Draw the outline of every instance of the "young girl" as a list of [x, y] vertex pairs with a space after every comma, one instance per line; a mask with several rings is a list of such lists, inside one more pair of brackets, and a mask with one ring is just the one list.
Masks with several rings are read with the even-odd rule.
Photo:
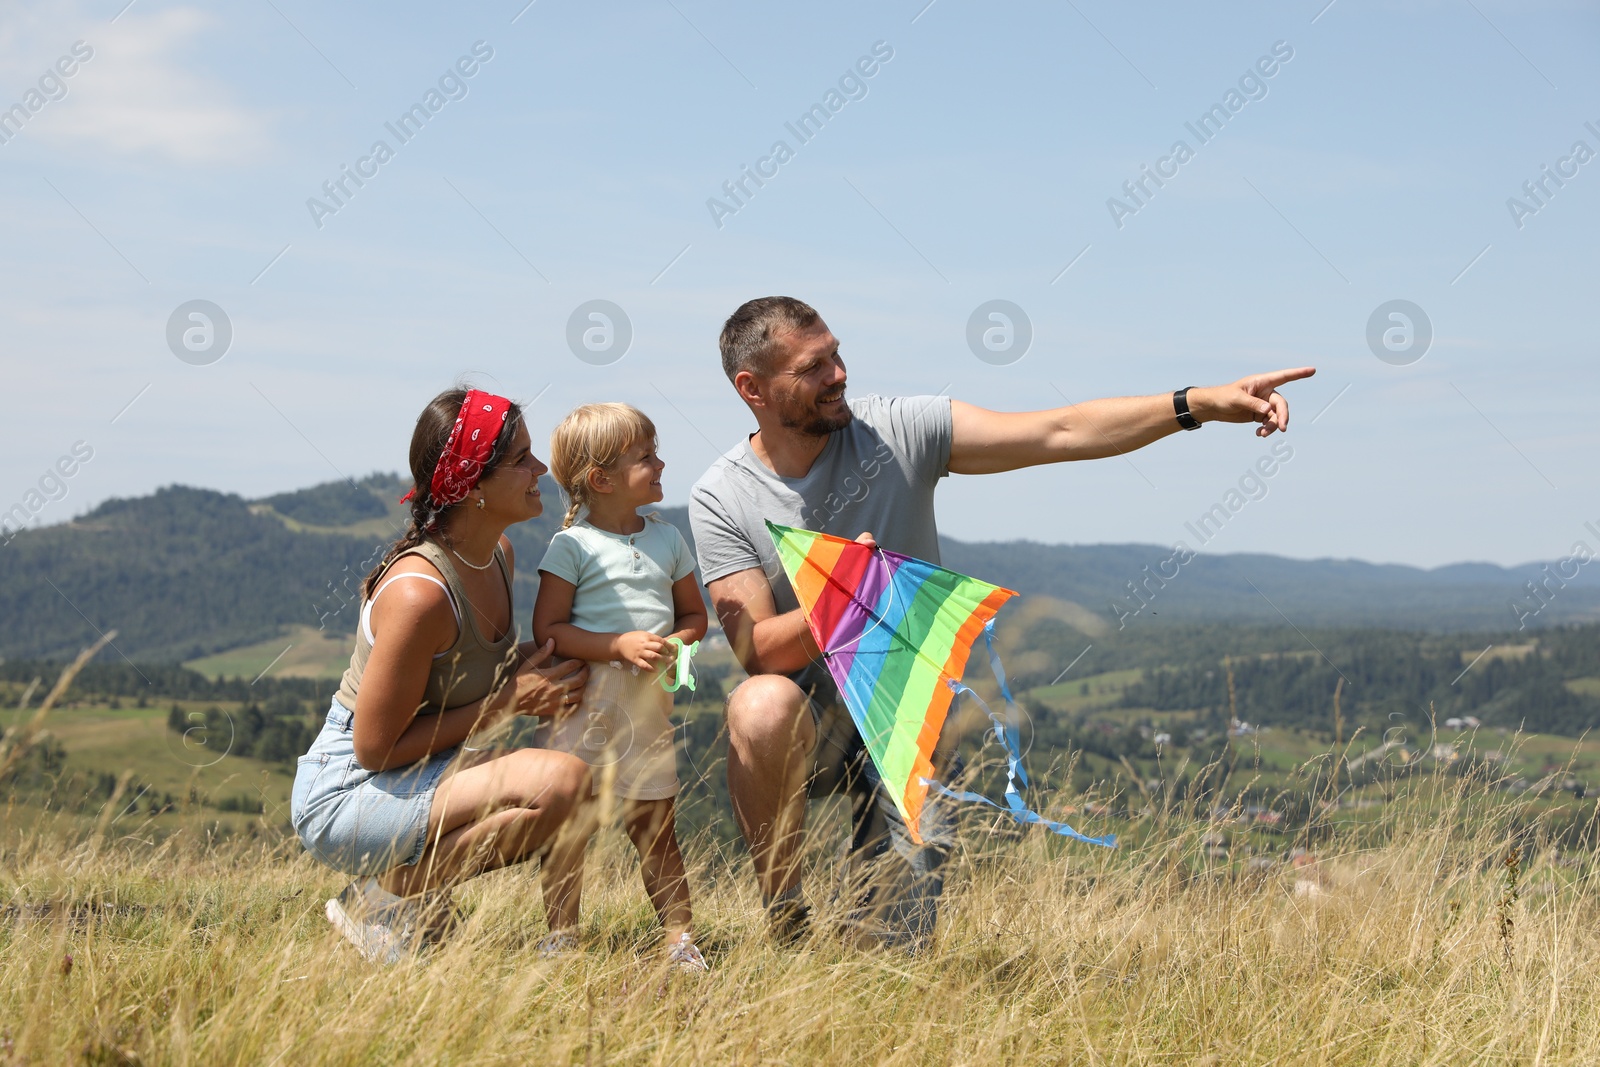
[[[638, 508], [663, 500], [660, 478], [664, 465], [656, 454], [656, 430], [650, 419], [629, 404], [609, 403], [579, 406], [552, 433], [552, 472], [571, 504], [539, 567], [540, 583], [532, 621], [537, 640], [554, 640], [556, 655], [589, 661], [591, 674], [577, 711], [542, 724], [534, 736], [537, 745], [581, 756], [593, 769], [594, 792], [607, 788], [624, 799], [623, 823], [640, 856], [645, 889], [666, 931], [669, 960], [683, 969], [703, 971], [708, 968], [692, 937], [688, 885], [675, 832], [673, 799], [679, 791], [669, 713], [673, 695], [662, 687], [662, 676], [675, 669], [681, 646], [700, 641], [707, 628], [707, 612], [695, 578], [693, 556], [678, 528], [654, 516], [640, 517]], [[551, 927], [569, 928], [577, 922], [582, 875], [551, 878], [544, 886], [546, 905], [562, 918]]]

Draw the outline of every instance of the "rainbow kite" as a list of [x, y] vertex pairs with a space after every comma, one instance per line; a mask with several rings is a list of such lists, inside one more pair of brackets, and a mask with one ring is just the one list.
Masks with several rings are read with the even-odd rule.
[[[1029, 784], [1017, 745], [1015, 704], [993, 643], [993, 619], [1000, 607], [1016, 593], [911, 557], [822, 533], [770, 523], [766, 525], [819, 648], [883, 782], [915, 842], [920, 844], [919, 819], [930, 786], [946, 796], [1003, 807], [978, 794], [951, 790], [933, 780], [932, 754], [956, 694], [969, 695], [985, 708], [1009, 757], [1005, 807], [1021, 822], [1042, 824], [1052, 831], [1088, 843], [1114, 846], [1114, 837], [1088, 838], [1064, 824], [1050, 822], [1027, 808], [1015, 783]], [[1012, 718], [1009, 729], [961, 680], [974, 642], [981, 634]]]

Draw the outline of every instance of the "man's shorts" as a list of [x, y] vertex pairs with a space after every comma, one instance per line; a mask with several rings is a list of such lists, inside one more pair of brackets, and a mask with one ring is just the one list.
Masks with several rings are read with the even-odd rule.
[[[852, 805], [852, 833], [847, 852], [841, 898], [849, 901], [849, 921], [864, 933], [896, 947], [916, 948], [932, 937], [943, 883], [942, 863], [955, 842], [956, 822], [952, 800], [930, 791], [917, 826], [925, 844], [913, 844], [903, 819], [881, 782], [849, 711], [828, 692], [822, 701], [814, 688], [806, 695], [816, 732], [807, 787], [810, 798], [841, 794], [849, 797]], [[950, 781], [960, 776], [960, 757], [936, 750], [935, 763], [942, 780]]]

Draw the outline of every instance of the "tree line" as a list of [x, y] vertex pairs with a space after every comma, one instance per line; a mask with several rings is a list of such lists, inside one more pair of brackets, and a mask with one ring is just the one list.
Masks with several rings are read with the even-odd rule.
[[1463, 661], [1462, 649], [1433, 647], [1424, 635], [1359, 630], [1313, 648], [1155, 668], [1124, 690], [1120, 704], [1163, 711], [1229, 708], [1228, 675], [1231, 670], [1237, 718], [1258, 725], [1293, 726], [1332, 733], [1335, 729], [1332, 695], [1343, 679], [1341, 709], [1345, 737], [1357, 723], [1380, 730], [1400, 720], [1417, 724], [1473, 716], [1486, 725], [1574, 737], [1600, 726], [1600, 697], [1568, 688], [1567, 682], [1600, 673], [1600, 627], [1590, 625], [1542, 635], [1532, 649], [1505, 656], [1486, 655], [1474, 665]]

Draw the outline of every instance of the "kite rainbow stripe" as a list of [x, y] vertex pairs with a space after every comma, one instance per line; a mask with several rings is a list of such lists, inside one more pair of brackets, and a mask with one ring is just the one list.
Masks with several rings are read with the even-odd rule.
[[[1015, 721], [1009, 728], [961, 680], [975, 640], [983, 636], [1000, 689], [1014, 717], [1016, 708], [993, 642], [993, 620], [1000, 607], [1017, 593], [912, 557], [822, 533], [770, 523], [765, 523], [814, 637], [883, 782], [915, 843], [922, 844], [918, 823], [930, 787], [951, 798], [999, 807], [1024, 824], [1041, 824], [1053, 833], [1091, 844], [1115, 847], [1114, 834], [1091, 839], [1065, 824], [1048, 820], [1027, 808], [1016, 783], [1028, 784], [1017, 743]], [[986, 710], [1008, 755], [1008, 778], [1004, 806], [976, 793], [955, 791], [933, 780], [932, 754], [957, 692], [971, 696]]]
[[[953, 793], [932, 782], [932, 755], [956, 691], [971, 692], [960, 684], [974, 641], [991, 633], [991, 619], [1014, 592], [914, 558], [828, 534], [766, 523], [816, 642], [885, 785], [915, 841], [922, 843], [917, 828], [930, 783], [952, 796], [994, 803], [980, 796]], [[1024, 807], [1012, 784], [1006, 797], [1013, 814], [1027, 822], [1040, 822], [1063, 832]], [[997, 729], [1010, 751], [1013, 776], [1021, 774], [1020, 759], [997, 719]]]

